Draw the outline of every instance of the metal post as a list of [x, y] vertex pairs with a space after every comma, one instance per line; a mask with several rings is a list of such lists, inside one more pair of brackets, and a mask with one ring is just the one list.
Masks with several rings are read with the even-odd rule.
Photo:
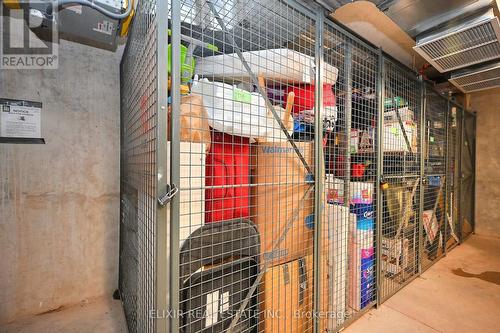
[[376, 303], [378, 308], [382, 303], [382, 275], [381, 262], [382, 254], [381, 250], [382, 246], [382, 234], [383, 202], [382, 189], [381, 185], [383, 181], [383, 137], [384, 115], [385, 86], [384, 73], [384, 60], [383, 51], [379, 48], [378, 75], [378, 112], [376, 140], [377, 154], [376, 188], [376, 249]]
[[[168, 65], [168, 46], [167, 37], [168, 23], [167, 14], [169, 11], [169, 1], [158, 1], [157, 30], [157, 88], [158, 99], [157, 102], [157, 131], [156, 135], [157, 141], [156, 152], [157, 198], [166, 190], [170, 176], [168, 173], [167, 146], [168, 93], [167, 90], [168, 75], [166, 69]], [[156, 321], [156, 329], [158, 333], [168, 332], [168, 318], [162, 314], [167, 312], [169, 305], [171, 294], [167, 291], [170, 284], [169, 269], [171, 254], [170, 249], [167, 245], [169, 235], [168, 224], [168, 208], [157, 205], [156, 226], [156, 252], [156, 309], [159, 317]]]
[[[170, 131], [171, 135], [170, 148], [170, 180], [173, 185], [179, 186], [180, 182], [180, 130], [178, 125], [180, 122], [180, 106], [181, 102], [180, 89], [181, 61], [180, 57], [181, 53], [181, 34], [180, 1], [172, 1], [171, 8], [171, 41], [172, 45], [171, 96], [172, 103]], [[170, 232], [169, 243], [170, 249], [169, 253], [170, 265], [169, 269], [170, 287], [169, 293], [170, 305], [170, 309], [174, 315], [168, 319], [169, 323], [170, 332], [179, 332], [179, 297], [179, 280], [180, 251], [179, 247], [180, 211], [180, 195], [175, 195], [170, 202]], [[167, 12], [160, 11], [158, 17], [165, 16]], [[166, 35], [164, 40], [159, 40], [158, 43], [166, 43], [167, 40]], [[165, 68], [159, 68], [165, 72]]]
[[460, 243], [462, 243], [464, 239], [462, 221], [462, 192], [463, 188], [462, 165], [463, 144], [464, 140], [464, 128], [465, 108], [463, 105], [460, 109], [460, 127], [459, 148], [458, 179], [459, 195], [457, 199], [458, 207], [457, 211], [458, 225], [460, 236], [459, 234]]
[[420, 121], [420, 147], [419, 151], [420, 159], [420, 183], [419, 202], [418, 229], [418, 274], [420, 275], [422, 272], [422, 265], [423, 251], [425, 246], [425, 242], [423, 238], [423, 220], [422, 222], [423, 212], [424, 199], [425, 169], [426, 166], [425, 161], [426, 157], [423, 153], [426, 145], [426, 105], [427, 101], [426, 94], [426, 87], [421, 76], [420, 79], [421, 94]]
[[474, 121], [472, 137], [474, 144], [473, 146], [469, 144], [470, 148], [472, 152], [471, 161], [473, 171], [472, 178], [472, 198], [473, 202], [472, 207], [472, 234], [476, 233], [475, 232], [476, 218], [476, 145], [477, 139], [476, 141], [477, 119], [477, 112], [472, 112]]
[[444, 228], [444, 234], [443, 247], [444, 257], [447, 253], [447, 242], [448, 224], [448, 220], [447, 216], [449, 207], [448, 201], [450, 201], [448, 197], [450, 192], [449, 183], [450, 185], [450, 177], [448, 177], [449, 163], [449, 141], [450, 143], [449, 137], [450, 129], [449, 131], [450, 123], [450, 112], [451, 112], [449, 100], [447, 98], [447, 107], [445, 123], [446, 150], [445, 155], [445, 166], [444, 179], [446, 182], [444, 192], [446, 193], [443, 195], [444, 201], [444, 212], [443, 216]]
[[[351, 140], [351, 125], [352, 103], [352, 46], [350, 43], [346, 43], [344, 49], [344, 58], [345, 88], [346, 91], [345, 96], [345, 129], [346, 143], [344, 175], [344, 203], [349, 213], [350, 210], [350, 184], [351, 162], [350, 142]], [[350, 282], [348, 278], [346, 281], [346, 299], [348, 299], [350, 287], [349, 284]], [[348, 221], [348, 234], [350, 235], [352, 231], [350, 221]], [[351, 260], [348, 252], [347, 254], [347, 261]]]
[[[321, 309], [321, 289], [320, 285], [327, 281], [321, 281], [321, 257], [322, 238], [323, 196], [323, 187], [324, 177], [322, 177], [324, 170], [323, 145], [323, 123], [322, 119], [323, 107], [323, 78], [322, 74], [323, 54], [323, 11], [320, 9], [316, 19], [316, 32], [315, 53], [316, 57], [315, 90], [315, 125], [314, 148], [314, 178], [315, 182], [314, 213], [314, 255], [313, 259], [314, 263], [314, 284], [313, 293], [314, 297], [313, 304], [313, 314], [317, 314]], [[313, 332], [319, 333], [320, 329], [320, 325], [319, 316], [313, 316]]]

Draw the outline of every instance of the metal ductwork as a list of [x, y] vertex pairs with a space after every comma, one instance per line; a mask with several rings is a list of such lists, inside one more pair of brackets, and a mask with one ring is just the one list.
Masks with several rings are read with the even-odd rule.
[[500, 87], [500, 62], [472, 69], [463, 70], [463, 71], [454, 73], [449, 80], [450, 82], [464, 93], [469, 93], [482, 90], [498, 87]]
[[[494, 0], [373, 0], [372, 2], [412, 38], [417, 42], [413, 49], [437, 70], [426, 70], [427, 77], [435, 82], [444, 84], [447, 80], [463, 92], [470, 92], [500, 86], [500, 63], [484, 67], [484, 63], [491, 63], [500, 60], [500, 26], [498, 8], [500, 1]], [[350, 0], [315, 0], [327, 7], [335, 9], [350, 2]], [[448, 92], [457, 89], [447, 84], [442, 88]]]
[[445, 72], [466, 67], [498, 58], [500, 57], [500, 24], [492, 9], [485, 13], [466, 20], [450, 28], [439, 31], [418, 39], [414, 50], [427, 60], [434, 67], [441, 72]]
[[450, 27], [471, 14], [479, 12], [491, 7], [495, 1], [489, 0], [386, 0], [382, 2], [375, 2], [378, 8], [383, 11], [390, 18], [403, 30], [411, 37], [418, 40], [420, 35], [445, 27]]

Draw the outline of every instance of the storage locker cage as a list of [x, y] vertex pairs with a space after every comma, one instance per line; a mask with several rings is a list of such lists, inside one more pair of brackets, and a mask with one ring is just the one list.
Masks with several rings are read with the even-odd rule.
[[139, 2], [121, 65], [121, 171], [120, 294], [130, 332], [338, 332], [376, 305], [381, 304], [462, 241], [473, 229], [473, 207], [475, 115], [440, 94], [427, 82], [383, 52], [331, 20], [321, 7], [292, 0], [145, 0]]
[[459, 175], [460, 179], [460, 200], [459, 207], [460, 213], [459, 217], [461, 230], [462, 241], [472, 234], [474, 230], [475, 206], [475, 173], [476, 163], [475, 159], [476, 151], [476, 114], [465, 110], [463, 110], [461, 120], [460, 171]]

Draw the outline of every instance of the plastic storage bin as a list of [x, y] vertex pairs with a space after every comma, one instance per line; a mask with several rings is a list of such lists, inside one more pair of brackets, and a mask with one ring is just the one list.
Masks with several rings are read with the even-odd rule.
[[[241, 53], [253, 72], [257, 76], [261, 76], [268, 80], [274, 80], [282, 82], [294, 83], [311, 83], [315, 78], [315, 58], [293, 50], [284, 48], [282, 49], [273, 49], [257, 51], [249, 51]], [[250, 81], [250, 77], [236, 53], [206, 57], [199, 59], [196, 65], [195, 73], [206, 76], [211, 76], [217, 78], [234, 78], [238, 80]], [[322, 63], [323, 69], [323, 76], [322, 81], [333, 85], [337, 82], [338, 69], [326, 63]]]

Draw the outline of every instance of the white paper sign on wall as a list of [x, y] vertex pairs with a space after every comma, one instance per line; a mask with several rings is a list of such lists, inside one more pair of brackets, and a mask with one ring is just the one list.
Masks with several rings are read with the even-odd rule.
[[0, 137], [11, 138], [42, 138], [41, 131], [41, 115], [42, 103], [40, 102], [25, 101], [6, 99], [0, 99]]

